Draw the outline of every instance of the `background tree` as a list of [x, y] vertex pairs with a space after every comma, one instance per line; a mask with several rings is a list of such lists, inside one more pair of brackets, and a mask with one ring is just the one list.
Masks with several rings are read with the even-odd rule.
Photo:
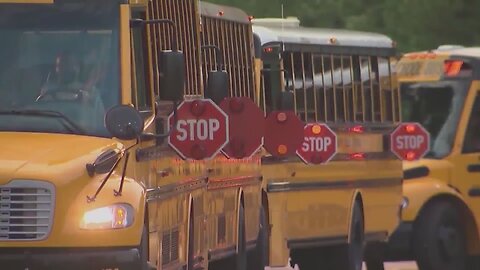
[[255, 17], [281, 17], [281, 5], [284, 4], [284, 16], [295, 16], [299, 18], [303, 26], [331, 28], [342, 28], [383, 33], [397, 41], [400, 50], [404, 52], [420, 50], [426, 50], [435, 48], [442, 44], [457, 44], [467, 46], [480, 45], [480, 19], [476, 14], [480, 7], [480, 1], [474, 0], [260, 0], [206, 0], [211, 2], [239, 7]]

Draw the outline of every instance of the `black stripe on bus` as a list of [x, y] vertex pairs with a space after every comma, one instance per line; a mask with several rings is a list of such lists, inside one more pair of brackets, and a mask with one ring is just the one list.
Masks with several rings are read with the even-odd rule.
[[274, 192], [285, 192], [302, 191], [306, 191], [328, 189], [356, 188], [368, 188], [387, 187], [401, 185], [403, 180], [400, 178], [385, 178], [383, 179], [369, 179], [347, 180], [341, 180], [337, 181], [333, 180], [325, 181], [294, 182], [284, 181], [272, 182], [267, 185], [267, 192], [273, 193]]
[[[342, 236], [325, 237], [294, 239], [287, 240], [287, 247], [290, 249], [300, 248], [321, 247], [336, 245], [343, 244], [348, 242], [348, 238], [347, 234]], [[389, 233], [386, 232], [369, 232], [365, 234], [365, 239], [368, 243], [368, 241], [382, 241], [386, 239]]]
[[348, 242], [348, 235], [343, 235], [345, 236], [323, 237], [312, 238], [296, 239], [291, 239], [287, 240], [287, 247], [290, 249], [303, 248], [316, 247], [329, 246], [343, 244]]
[[469, 166], [468, 164], [467, 171], [471, 173], [476, 173], [480, 172], [480, 164], [470, 164]]

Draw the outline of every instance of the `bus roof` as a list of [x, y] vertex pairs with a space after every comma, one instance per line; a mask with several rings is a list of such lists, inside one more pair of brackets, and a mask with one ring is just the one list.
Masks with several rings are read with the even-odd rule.
[[199, 9], [202, 16], [211, 17], [217, 17], [220, 19], [232, 21], [241, 23], [250, 24], [249, 15], [240, 9], [235, 7], [219, 5], [201, 1], [199, 1]]
[[404, 57], [408, 57], [416, 55], [422, 55], [427, 54], [443, 56], [450, 56], [455, 55], [460, 56], [473, 57], [480, 58], [480, 47], [472, 47], [452, 46], [439, 46], [439, 48], [433, 50], [427, 51], [418, 51], [410, 52], [403, 54]]
[[260, 37], [262, 46], [268, 43], [275, 42], [280, 42], [292, 44], [327, 45], [335, 45], [355, 47], [391, 48], [395, 47], [392, 39], [385, 35], [376, 33], [357, 31], [339, 29], [317, 28], [310, 28], [299, 26], [298, 24], [292, 23], [292, 19], [287, 19], [282, 28], [282, 19], [252, 19], [254, 32]]

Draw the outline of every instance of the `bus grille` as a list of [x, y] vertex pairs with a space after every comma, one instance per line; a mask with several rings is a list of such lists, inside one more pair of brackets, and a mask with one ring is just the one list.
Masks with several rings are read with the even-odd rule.
[[45, 182], [33, 181], [18, 181], [13, 181], [6, 185], [0, 187], [0, 241], [43, 240], [49, 235], [51, 228], [53, 216], [55, 199], [54, 189], [53, 185]]

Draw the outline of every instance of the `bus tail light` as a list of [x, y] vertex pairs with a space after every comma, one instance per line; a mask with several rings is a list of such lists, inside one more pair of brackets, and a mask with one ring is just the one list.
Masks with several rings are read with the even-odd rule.
[[350, 128], [349, 127], [349, 132], [361, 134], [362, 133], [364, 133], [364, 127], [360, 125], [356, 125], [358, 126], [354, 126]]
[[364, 153], [351, 153], [350, 155], [350, 159], [353, 160], [365, 160], [366, 156], [366, 154]]
[[471, 66], [461, 60], [445, 60], [444, 65], [444, 75], [448, 77], [463, 76], [470, 76], [472, 72]]

